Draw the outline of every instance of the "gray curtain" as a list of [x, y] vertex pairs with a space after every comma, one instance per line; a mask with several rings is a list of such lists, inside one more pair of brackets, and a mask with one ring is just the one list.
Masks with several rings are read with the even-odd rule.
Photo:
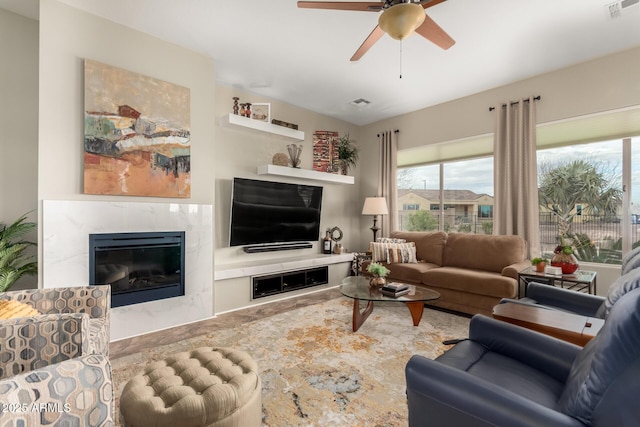
[[380, 161], [378, 187], [378, 196], [386, 198], [389, 214], [381, 216], [381, 232], [380, 236], [388, 237], [391, 231], [397, 230], [397, 135], [398, 131], [387, 131], [379, 134], [380, 150]]
[[501, 107], [496, 108], [496, 126], [494, 136], [494, 186], [495, 190], [494, 209], [494, 234], [505, 235], [518, 235], [526, 239], [529, 258], [539, 256], [540, 252], [539, 225], [539, 211], [537, 183], [536, 136], [536, 108], [534, 98], [521, 99], [516, 103], [508, 102]]

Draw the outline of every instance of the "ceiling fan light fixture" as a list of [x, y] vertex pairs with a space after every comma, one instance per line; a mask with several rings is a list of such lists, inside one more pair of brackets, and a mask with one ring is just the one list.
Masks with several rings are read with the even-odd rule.
[[423, 6], [417, 3], [399, 3], [387, 9], [380, 15], [378, 24], [382, 30], [394, 39], [401, 40], [412, 34], [425, 20], [425, 14]]

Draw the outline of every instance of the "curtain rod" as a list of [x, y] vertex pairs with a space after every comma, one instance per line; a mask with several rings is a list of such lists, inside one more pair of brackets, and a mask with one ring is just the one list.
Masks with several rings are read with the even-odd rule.
[[[540, 100], [541, 98], [541, 96], [539, 95], [534, 97], [533, 96], [533, 100]], [[496, 107], [489, 107], [489, 111], [491, 111], [495, 110]], [[510, 105], [514, 105], [518, 104], [518, 101], [514, 102], [511, 102]], [[529, 102], [530, 99], [525, 99], [524, 102]], [[507, 104], [502, 104], [503, 109]]]
[[[397, 134], [398, 133], [401, 131], [397, 129], [393, 131], [393, 132]], [[378, 132], [377, 137], [380, 137], [380, 135]]]

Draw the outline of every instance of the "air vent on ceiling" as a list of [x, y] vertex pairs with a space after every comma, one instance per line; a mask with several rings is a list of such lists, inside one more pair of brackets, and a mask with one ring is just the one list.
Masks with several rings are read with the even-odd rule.
[[350, 105], [358, 107], [363, 107], [371, 103], [367, 100], [362, 98], [360, 98], [349, 102]]

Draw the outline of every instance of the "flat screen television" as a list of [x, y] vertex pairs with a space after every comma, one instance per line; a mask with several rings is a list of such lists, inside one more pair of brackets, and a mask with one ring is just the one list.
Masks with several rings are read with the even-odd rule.
[[322, 197], [323, 188], [318, 186], [284, 183], [241, 178], [236, 177], [233, 181], [230, 226], [230, 246], [254, 245], [280, 243], [317, 241], [319, 237]]

